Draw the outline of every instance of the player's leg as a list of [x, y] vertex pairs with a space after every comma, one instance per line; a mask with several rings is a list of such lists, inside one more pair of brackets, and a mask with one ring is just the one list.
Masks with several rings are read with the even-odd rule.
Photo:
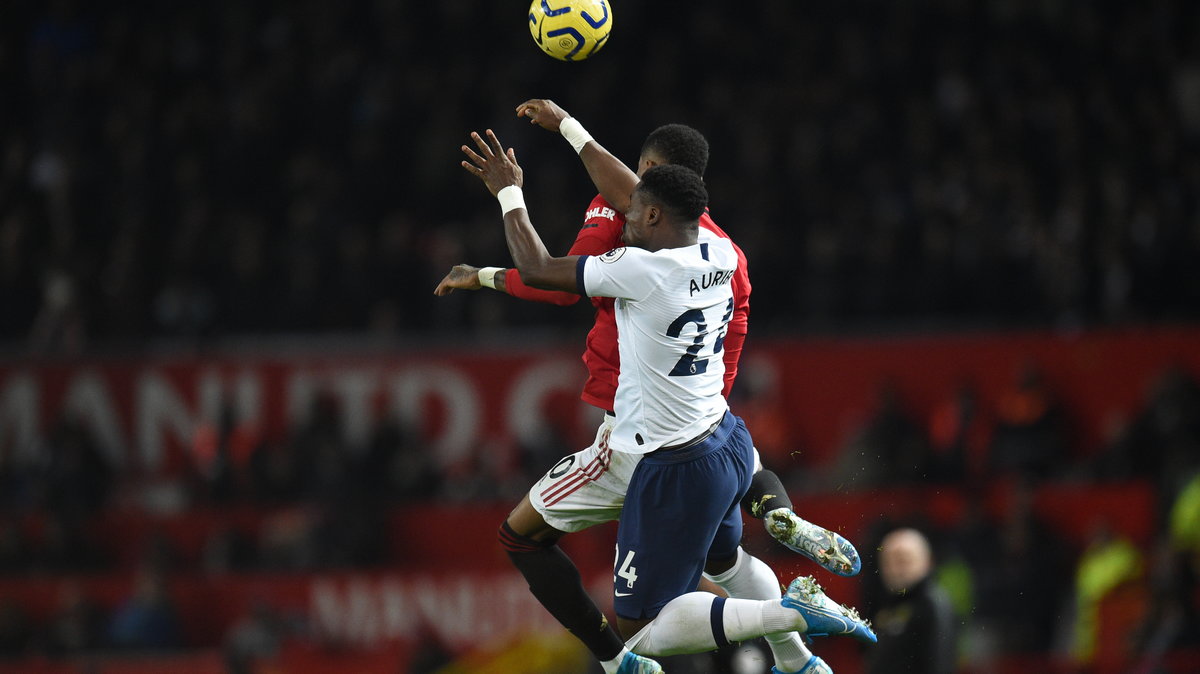
[[[710, 559], [706, 567], [705, 577], [722, 589], [732, 598], [777, 601], [781, 596], [780, 584], [776, 575], [767, 564], [737, 547], [730, 563], [725, 557]], [[795, 631], [764, 635], [774, 658], [777, 672], [788, 673], [801, 671], [813, 661], [813, 656]], [[728, 538], [721, 544], [722, 535], [719, 533], [717, 546], [728, 546]], [[740, 512], [735, 510], [732, 514], [740, 519]], [[735, 546], [738, 539], [733, 538]]]
[[[634, 652], [652, 656], [709, 651], [735, 642], [770, 634], [811, 631], [815, 634], [847, 633], [871, 641], [874, 636], [861, 620], [849, 621], [839, 611], [835, 620], [819, 587], [814, 594], [808, 584], [791, 588], [783, 600], [724, 599], [705, 592], [689, 592], [663, 602], [672, 592], [692, 588], [696, 579], [681, 585], [672, 579], [698, 573], [704, 562], [696, 556], [733, 560], [741, 533], [737, 499], [745, 492], [753, 462], [750, 437], [740, 419], [730, 415], [713, 436], [720, 450], [686, 463], [670, 463], [683, 457], [650, 455], [643, 460], [634, 475], [618, 535], [618, 562], [615, 606], [622, 634], [637, 630], [626, 642]], [[821, 671], [811, 657], [788, 663], [795, 670]]]
[[763, 468], [756, 448], [754, 454], [756, 471], [752, 479], [750, 487], [742, 501], [743, 509], [753, 517], [764, 520], [764, 525], [772, 537], [791, 550], [807, 557], [827, 570], [842, 576], [854, 576], [861, 570], [861, 560], [853, 544], [839, 534], [809, 522], [796, 514], [782, 482], [774, 472]]
[[500, 540], [510, 559], [529, 584], [530, 591], [556, 620], [581, 641], [602, 664], [607, 674], [622, 673], [652, 674], [662, 670], [652, 660], [631, 654], [599, 608], [585, 590], [578, 569], [556, 543], [564, 534], [618, 518], [630, 475], [638, 459], [619, 453], [614, 457], [607, 445], [609, 426], [606, 418], [590, 447], [560, 460], [530, 490], [508, 516], [499, 533]]

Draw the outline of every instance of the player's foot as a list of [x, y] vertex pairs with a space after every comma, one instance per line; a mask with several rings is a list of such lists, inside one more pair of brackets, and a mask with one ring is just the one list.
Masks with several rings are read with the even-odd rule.
[[798, 516], [789, 508], [778, 508], [767, 513], [763, 521], [771, 536], [791, 550], [807, 557], [832, 573], [843, 576], [853, 576], [859, 573], [861, 566], [861, 560], [853, 544], [840, 535], [809, 522]]
[[651, 659], [631, 653], [626, 653], [617, 670], [617, 674], [662, 674], [663, 670], [659, 663]]
[[801, 669], [794, 673], [790, 673], [784, 672], [776, 667], [772, 667], [771, 674], [833, 674], [833, 671], [819, 656], [813, 655], [807, 663]]
[[807, 627], [803, 632], [808, 636], [825, 636], [844, 635], [851, 636], [861, 641], [875, 643], [877, 639], [868, 622], [862, 619], [854, 609], [839, 604], [827, 596], [817, 582], [810, 575], [793, 579], [781, 601], [783, 606], [798, 611], [804, 619]]

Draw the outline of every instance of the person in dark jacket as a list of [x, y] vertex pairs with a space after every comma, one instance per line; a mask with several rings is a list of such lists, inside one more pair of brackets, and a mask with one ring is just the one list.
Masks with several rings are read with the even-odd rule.
[[933, 558], [929, 542], [923, 534], [913, 528], [899, 528], [886, 535], [880, 546], [878, 563], [882, 581], [888, 592], [873, 619], [879, 642], [868, 653], [868, 674], [916, 673], [921, 674], [950, 674], [955, 671], [956, 649], [956, 620], [950, 600], [932, 578]]

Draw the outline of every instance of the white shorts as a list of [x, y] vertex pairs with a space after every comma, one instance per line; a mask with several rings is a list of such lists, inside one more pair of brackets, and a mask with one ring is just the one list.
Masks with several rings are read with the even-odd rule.
[[[530, 489], [529, 496], [531, 503], [549, 525], [558, 530], [569, 533], [583, 530], [595, 525], [616, 520], [620, 517], [631, 477], [643, 455], [614, 451], [607, 445], [614, 418], [604, 413], [593, 443], [587, 448], [561, 459]], [[754, 472], [761, 470], [761, 463], [758, 451], [754, 449]]]

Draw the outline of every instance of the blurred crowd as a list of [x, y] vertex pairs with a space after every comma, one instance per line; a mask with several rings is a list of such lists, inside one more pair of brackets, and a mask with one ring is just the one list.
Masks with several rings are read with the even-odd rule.
[[[938, 576], [961, 624], [961, 656], [985, 659], [998, 654], [1055, 652], [1085, 661], [1097, 652], [1094, 618], [1105, 600], [1132, 586], [1145, 609], [1120, 645], [1123, 653], [1147, 654], [1200, 643], [1200, 382], [1185, 369], [1164, 370], [1136, 409], [1126, 410], [1099, 447], [1083, 447], [1063, 410], [1068, 405], [1032, 364], [1018, 373], [1008, 390], [985, 406], [967, 383], [921, 414], [915, 414], [897, 386], [883, 380], [874, 410], [826, 466], [774, 459], [770, 462], [797, 498], [828, 493], [833, 485], [850, 492], [960, 493], [965, 508], [949, 522], [935, 519], [927, 506], [867, 516], [859, 545], [871, 569], [879, 538], [897, 526], [916, 526], [930, 538], [938, 565]], [[107, 514], [150, 505], [148, 493], [162, 487], [113, 471], [90, 436], [66, 421], [48, 438], [43, 463], [0, 465], [0, 577], [17, 578], [46, 573], [64, 575], [139, 570], [128, 600], [105, 611], [75, 590], [62, 595], [64, 616], [35, 629], [12, 600], [0, 604], [0, 653], [75, 652], [100, 649], [177, 647], [186, 641], [161, 585], [170, 574], [319, 571], [380, 568], [403, 561], [389, 536], [389, 513], [408, 503], [512, 503], [571, 442], [551, 434], [521, 447], [514, 465], [503, 467], [480, 462], [448, 467], [433, 464], [421, 434], [384, 421], [362, 448], [347, 444], [333, 398], [319, 396], [309, 420], [276, 442], [226, 420], [197, 430], [191, 464], [183, 468], [173, 509], [248, 507], [258, 513], [254, 526], [211, 526], [200, 549], [184, 553], [168, 531], [148, 531], [131, 557], [120, 537], [104, 541], [97, 526]], [[1152, 495], [1150, 539], [1134, 541], [1099, 518], [1082, 545], [1042, 516], [1035, 504], [1042, 487], [1140, 484]], [[863, 576], [862, 605], [867, 612], [888, 604], [879, 575]], [[290, 619], [263, 605], [245, 619], [252, 628], [264, 620], [278, 630]], [[1011, 491], [1002, 513], [988, 506], [997, 488]], [[754, 399], [741, 392], [732, 401], [735, 410], [753, 408]], [[774, 451], [769, 436], [755, 437], [766, 457]], [[99, 631], [79, 637], [85, 619]], [[770, 419], [748, 415], [751, 424], [769, 426]]]
[[521, 152], [533, 211], [554, 250], [566, 250], [593, 190], [564, 143], [513, 118], [513, 107], [529, 96], [555, 97], [609, 147], [632, 163], [646, 132], [676, 120], [698, 126], [713, 142], [709, 179], [714, 215], [749, 254], [757, 331], [924, 325], [1087, 325], [1199, 317], [1200, 294], [1200, 44], [1195, 39], [1200, 7], [1185, 0], [1109, 3], [1062, 0], [877, 0], [819, 5], [767, 0], [750, 10], [726, 3], [628, 4], [616, 11], [616, 30], [607, 48], [586, 64], [557, 64], [533, 47], [519, 7], [391, 0], [351, 3], [304, 2], [112, 3], [53, 0], [8, 7], [0, 30], [0, 296], [0, 339], [52, 352], [166, 336], [196, 339], [278, 331], [368, 331], [393, 337], [468, 326], [506, 327], [587, 322], [587, 315], [470, 293], [433, 303], [430, 290], [452, 262], [507, 263], [493, 203], [458, 167], [458, 147], [471, 129], [492, 126]]

